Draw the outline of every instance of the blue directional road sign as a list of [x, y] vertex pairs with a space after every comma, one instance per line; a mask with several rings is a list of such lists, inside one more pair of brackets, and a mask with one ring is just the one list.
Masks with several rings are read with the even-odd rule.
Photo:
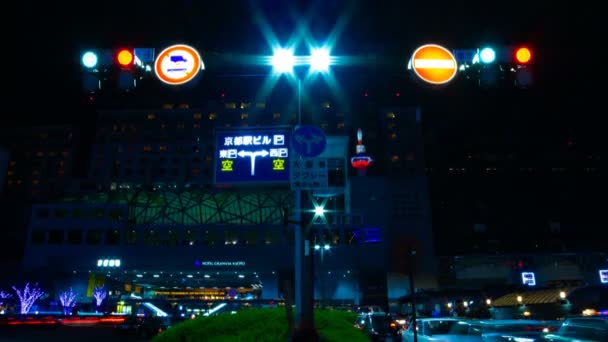
[[318, 127], [311, 125], [304, 125], [300, 126], [297, 126], [293, 134], [292, 145], [295, 152], [301, 156], [310, 158], [318, 156], [325, 150], [327, 143], [326, 137], [323, 131]]

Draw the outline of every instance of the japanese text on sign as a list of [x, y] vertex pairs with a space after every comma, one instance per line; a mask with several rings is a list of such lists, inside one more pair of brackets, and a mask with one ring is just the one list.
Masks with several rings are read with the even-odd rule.
[[285, 130], [270, 131], [267, 129], [261, 132], [250, 131], [245, 134], [241, 131], [237, 132], [222, 131], [217, 133], [216, 170], [215, 174], [217, 183], [285, 181], [289, 180], [289, 132]]
[[291, 182], [291, 190], [310, 190], [324, 188], [328, 188], [328, 168], [326, 159], [322, 158], [306, 158], [302, 159], [291, 159], [291, 165], [292, 173], [290, 178]]

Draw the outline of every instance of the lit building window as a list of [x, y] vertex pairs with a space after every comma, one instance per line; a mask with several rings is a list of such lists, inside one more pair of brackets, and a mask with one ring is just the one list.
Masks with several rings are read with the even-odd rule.
[[230, 103], [226, 103], [225, 106], [226, 109], [236, 109], [236, 103], [232, 102], [228, 102]]
[[148, 114], [147, 117], [148, 120], [154, 120], [156, 119], [156, 115], [154, 114]]
[[151, 146], [150, 145], [146, 145], [143, 147], [143, 151], [146, 152], [151, 152], [152, 150]]
[[282, 116], [281, 115], [280, 113], [273, 113], [273, 119], [278, 119]]
[[340, 129], [344, 129], [345, 125], [344, 122], [340, 122], [337, 124], [337, 128]]
[[242, 113], [241, 115], [241, 119], [244, 120], [248, 118], [248, 113]]
[[7, 172], [8, 177], [9, 176], [12, 176], [16, 173], [14, 171], [10, 170]]
[[321, 104], [322, 108], [328, 109], [331, 108], [331, 103], [327, 101], [326, 102], [322, 102]]
[[391, 112], [387, 113], [387, 118], [391, 119], [395, 119], [396, 117], [395, 113], [394, 112]]
[[399, 160], [399, 156], [398, 155], [394, 155], [391, 157], [391, 161], [394, 162], [400, 161]]
[[241, 103], [240, 106], [241, 110], [242, 109], [250, 108], [251, 107], [251, 103]]
[[397, 138], [397, 134], [395, 133], [391, 133], [389, 137], [390, 137], [390, 140], [396, 140]]
[[202, 119], [202, 114], [200, 113], [194, 113], [193, 115], [193, 119], [198, 120]]
[[167, 146], [165, 145], [160, 145], [159, 147], [159, 151], [162, 152], [166, 152], [167, 150]]
[[174, 105], [175, 104], [163, 104], [162, 108], [166, 110], [170, 110], [173, 109]]
[[260, 102], [256, 103], [256, 108], [258, 108], [262, 109], [266, 107], [266, 103], [264, 102]]
[[32, 179], [32, 184], [35, 185], [39, 185], [39, 180], [38, 179], [34, 179], [33, 181]]
[[181, 103], [183, 104], [179, 104], [179, 108], [182, 109], [188, 109], [190, 108], [189, 104]]
[[215, 113], [210, 113], [209, 116], [209, 120], [213, 120], [217, 119], [217, 114]]
[[193, 123], [193, 128], [196, 129], [200, 129], [201, 127], [199, 123], [195, 123], [194, 125]]

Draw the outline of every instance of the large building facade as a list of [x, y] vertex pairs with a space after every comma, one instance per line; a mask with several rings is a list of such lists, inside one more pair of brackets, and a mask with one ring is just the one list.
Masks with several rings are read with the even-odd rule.
[[[288, 105], [274, 106], [265, 102], [220, 100], [210, 101], [197, 109], [184, 105], [171, 105], [145, 110], [108, 110], [99, 112], [96, 137], [92, 149], [88, 180], [81, 182], [81, 188], [72, 187], [72, 194], [51, 203], [37, 205], [33, 210], [24, 263], [27, 270], [64, 282], [97, 283], [113, 284], [115, 294], [130, 292], [153, 298], [189, 298], [212, 299], [239, 298], [280, 299], [294, 283], [294, 225], [285, 223], [285, 209], [292, 214], [297, 210], [289, 182], [217, 185], [214, 181], [218, 151], [214, 137], [218, 130], [236, 130], [254, 132], [258, 129], [272, 127], [293, 127], [296, 121], [295, 107]], [[373, 124], [366, 123], [364, 139], [374, 159], [368, 176], [355, 176], [349, 165], [350, 156], [355, 153], [357, 120], [327, 100], [308, 107], [308, 114], [327, 135], [328, 146], [321, 156], [328, 166], [328, 187], [308, 192], [302, 204], [304, 221], [312, 223], [313, 235], [310, 247], [315, 259], [315, 299], [334, 303], [383, 305], [409, 292], [407, 276], [415, 274], [417, 287], [437, 286], [427, 184], [424, 173], [420, 110], [415, 107], [367, 106]], [[416, 250], [415, 265], [405, 261], [409, 250]], [[389, 177], [378, 177], [374, 168], [389, 170]], [[321, 204], [326, 209], [322, 216], [310, 214]]]

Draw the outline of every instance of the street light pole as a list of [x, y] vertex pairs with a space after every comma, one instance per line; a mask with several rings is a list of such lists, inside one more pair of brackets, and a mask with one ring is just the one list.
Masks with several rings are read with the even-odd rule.
[[[314, 324], [314, 256], [311, 252], [311, 235], [312, 231], [311, 226], [312, 222], [302, 219], [308, 216], [302, 216], [303, 206], [303, 191], [299, 189], [295, 191], [295, 220], [298, 226], [295, 230], [294, 239], [295, 282], [296, 282], [295, 296], [296, 312], [296, 330], [293, 336], [293, 341], [315, 341], [319, 339]], [[302, 124], [302, 118], [301, 107], [302, 103], [301, 86], [301, 80], [298, 76], [297, 80], [298, 102], [297, 122], [298, 126]]]
[[[308, 215], [302, 215], [304, 198], [302, 190], [297, 188], [295, 192], [294, 207], [295, 205], [294, 221], [289, 221], [295, 225], [294, 240], [295, 299], [296, 311], [296, 329], [292, 336], [292, 341], [318, 341], [319, 337], [315, 329], [314, 320], [314, 257], [311, 246], [312, 234], [312, 221]], [[271, 60], [275, 72], [282, 73], [293, 73], [293, 67], [296, 63], [292, 49], [276, 49]], [[331, 62], [331, 58], [327, 49], [312, 49], [310, 60], [310, 71], [315, 72], [327, 71]], [[298, 99], [297, 122], [298, 126], [302, 125], [302, 81], [300, 76], [294, 74], [297, 81], [297, 95]], [[301, 156], [294, 156], [294, 158], [301, 158]]]

